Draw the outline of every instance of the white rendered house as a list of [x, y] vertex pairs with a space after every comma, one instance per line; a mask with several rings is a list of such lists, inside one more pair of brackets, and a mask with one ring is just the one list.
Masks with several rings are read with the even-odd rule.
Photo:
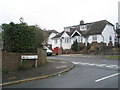
[[71, 46], [76, 39], [78, 43], [84, 43], [87, 47], [87, 43], [92, 43], [94, 42], [101, 43], [101, 42], [106, 44], [107, 47], [109, 42], [110, 44], [110, 41], [113, 45], [114, 47], [115, 37], [114, 25], [109, 22], [106, 20], [100, 20], [102, 21], [98, 21], [89, 23], [84, 23], [84, 21], [80, 21], [80, 24], [78, 25], [73, 26], [65, 27], [63, 32], [60, 33], [51, 39], [53, 40], [52, 44], [52, 48], [59, 47], [59, 48], [62, 47], [64, 49], [70, 49], [71, 47]]
[[45, 32], [47, 35], [47, 40], [46, 40], [48, 45], [52, 45], [54, 41], [51, 39], [54, 37], [59, 34], [58, 33], [56, 30], [49, 30]]
[[51, 32], [48, 38], [48, 44], [52, 44], [53, 42], [54, 41], [50, 38], [52, 38], [58, 34], [59, 33], [53, 32]]

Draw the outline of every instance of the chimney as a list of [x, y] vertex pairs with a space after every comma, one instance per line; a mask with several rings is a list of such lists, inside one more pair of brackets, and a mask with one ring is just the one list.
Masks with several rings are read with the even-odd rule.
[[80, 22], [80, 25], [84, 24], [84, 21], [82, 19]]

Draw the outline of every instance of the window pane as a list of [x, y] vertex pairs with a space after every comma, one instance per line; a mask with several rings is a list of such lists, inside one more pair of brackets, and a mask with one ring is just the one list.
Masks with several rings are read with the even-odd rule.
[[97, 35], [93, 35], [92, 38], [93, 41], [97, 41]]
[[112, 37], [110, 35], [109, 37], [109, 41], [112, 41]]

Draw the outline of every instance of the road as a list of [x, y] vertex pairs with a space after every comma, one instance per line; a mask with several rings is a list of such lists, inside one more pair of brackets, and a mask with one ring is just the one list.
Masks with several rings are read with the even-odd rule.
[[62, 75], [53, 77], [40, 80], [30, 81], [31, 82], [22, 83], [14, 85], [3, 87], [6, 88], [118, 88], [118, 80], [120, 79], [119, 76], [120, 73], [118, 71], [118, 60], [111, 60], [103, 59], [99, 57], [86, 57], [88, 58], [77, 56], [68, 56], [64, 55], [66, 56], [52, 56], [47, 58], [50, 59], [55, 59], [69, 61], [75, 64], [75, 68], [70, 71], [63, 74]]

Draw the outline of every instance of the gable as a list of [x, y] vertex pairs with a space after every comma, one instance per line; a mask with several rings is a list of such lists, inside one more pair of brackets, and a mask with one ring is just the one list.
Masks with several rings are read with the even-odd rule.
[[76, 29], [71, 36], [72, 37], [77, 36], [81, 36], [81, 35]]
[[113, 36], [115, 35], [115, 32], [114, 27], [108, 24], [107, 24], [102, 33], [102, 35], [105, 34], [105, 35], [109, 35], [109, 34]]
[[60, 36], [63, 37], [69, 37], [69, 35], [65, 32]]

